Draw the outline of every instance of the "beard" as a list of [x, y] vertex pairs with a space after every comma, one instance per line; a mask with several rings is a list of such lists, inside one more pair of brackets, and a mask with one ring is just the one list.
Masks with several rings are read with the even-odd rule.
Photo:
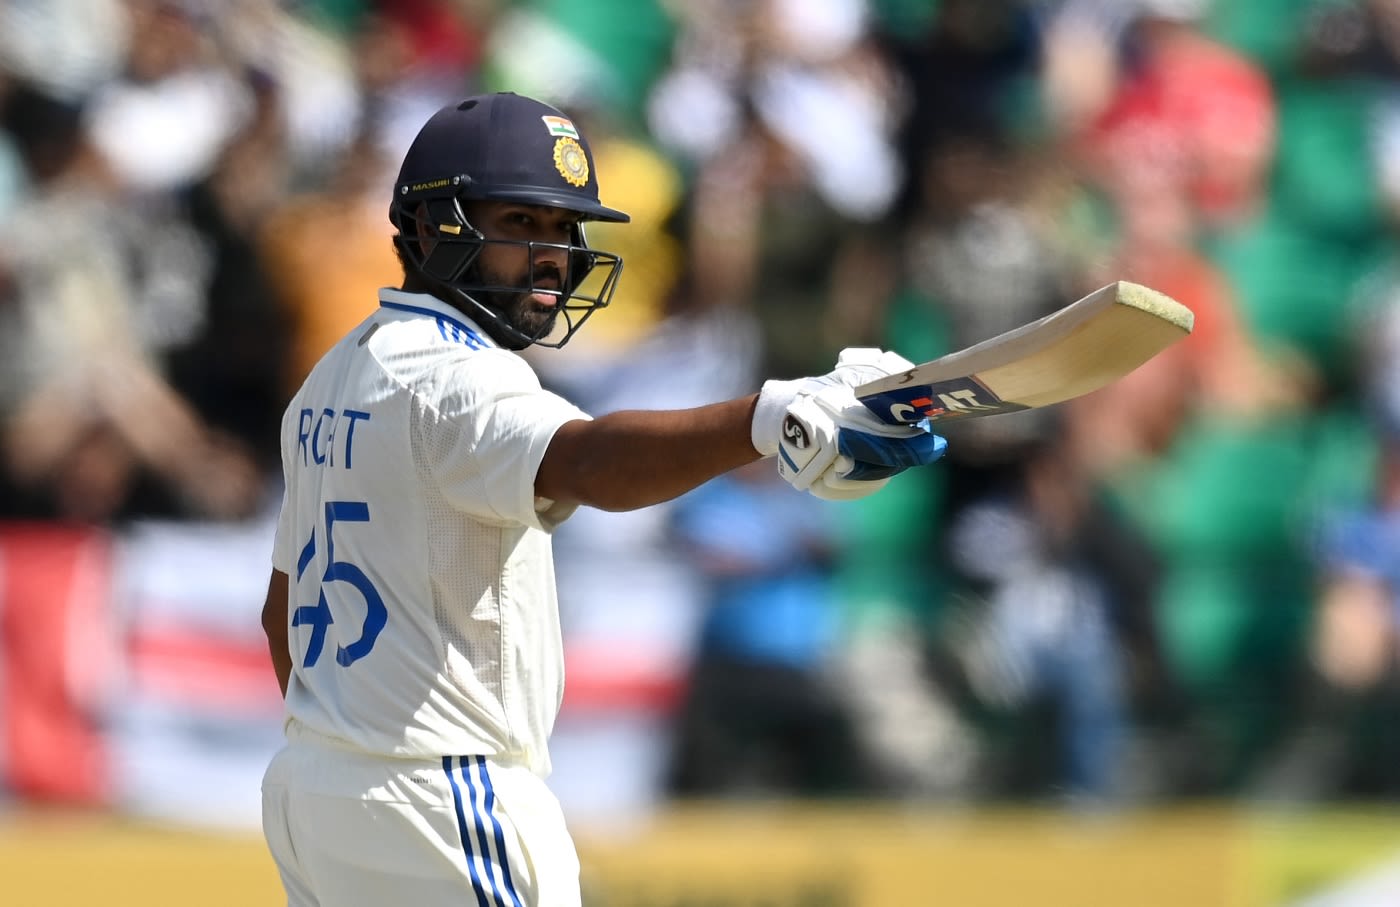
[[[509, 276], [485, 270], [475, 263], [468, 272], [468, 282], [483, 287], [511, 288], [516, 286], [522, 289], [475, 289], [469, 294], [472, 299], [495, 316], [497, 324], [482, 324], [496, 341], [508, 349], [520, 350], [550, 334], [563, 309], [564, 298], [557, 297], [553, 306], [542, 305], [532, 298], [532, 283], [552, 278], [562, 280], [556, 269], [546, 268], [534, 274], [533, 280], [525, 275]], [[498, 324], [502, 324], [512, 331], [498, 330]]]
[[476, 291], [473, 295], [479, 303], [494, 313], [504, 324], [533, 341], [544, 338], [550, 333], [562, 310], [559, 305], [547, 307], [539, 304], [530, 298], [530, 293], [500, 290]]

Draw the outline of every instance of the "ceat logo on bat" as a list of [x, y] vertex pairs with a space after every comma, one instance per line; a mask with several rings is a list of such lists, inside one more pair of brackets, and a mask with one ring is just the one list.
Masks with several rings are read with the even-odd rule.
[[861, 401], [874, 413], [887, 421], [905, 424], [917, 423], [924, 420], [939, 421], [974, 415], [988, 415], [1025, 409], [1023, 405], [1003, 401], [982, 384], [971, 378], [960, 378], [929, 384], [912, 386], [874, 395]]

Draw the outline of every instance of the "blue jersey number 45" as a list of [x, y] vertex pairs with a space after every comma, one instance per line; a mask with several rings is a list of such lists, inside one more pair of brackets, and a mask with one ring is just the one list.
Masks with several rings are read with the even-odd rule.
[[[334, 528], [337, 523], [370, 522], [369, 508], [366, 502], [334, 501], [325, 503], [325, 523], [326, 567], [318, 587], [318, 600], [316, 604], [299, 606], [293, 613], [291, 623], [293, 627], [310, 626], [311, 632], [302, 666], [309, 669], [317, 663], [325, 644], [327, 629], [335, 620], [326, 595], [326, 585], [334, 582], [347, 583], [363, 599], [366, 613], [359, 637], [351, 644], [337, 646], [336, 663], [346, 667], [369, 653], [387, 620], [387, 612], [381, 596], [372, 582], [359, 567], [347, 562], [336, 560], [334, 549]], [[298, 558], [297, 583], [317, 553], [317, 535], [314, 529]]]

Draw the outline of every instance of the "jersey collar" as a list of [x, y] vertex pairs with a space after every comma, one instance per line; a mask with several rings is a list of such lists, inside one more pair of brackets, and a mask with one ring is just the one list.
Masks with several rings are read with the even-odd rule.
[[472, 347], [499, 346], [477, 323], [466, 316], [458, 309], [430, 294], [405, 292], [397, 289], [385, 287], [379, 290], [380, 308], [432, 318], [443, 328], [454, 328], [458, 339], [466, 340]]

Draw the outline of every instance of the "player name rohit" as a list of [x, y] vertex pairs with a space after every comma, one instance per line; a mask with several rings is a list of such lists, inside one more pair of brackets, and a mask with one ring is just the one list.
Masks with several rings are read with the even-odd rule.
[[370, 421], [371, 415], [367, 412], [349, 409], [322, 408], [319, 412], [313, 408], [302, 408], [299, 413], [298, 434], [298, 448], [303, 466], [317, 466], [353, 468], [353, 448], [357, 423]]

